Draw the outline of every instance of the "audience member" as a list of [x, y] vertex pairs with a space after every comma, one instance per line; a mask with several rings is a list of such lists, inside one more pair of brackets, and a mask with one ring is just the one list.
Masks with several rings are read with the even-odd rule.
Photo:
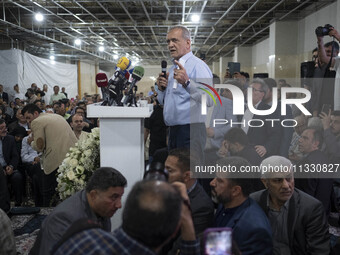
[[32, 147], [32, 148], [38, 152], [42, 152], [42, 163], [44, 171], [43, 178], [43, 196], [44, 206], [49, 206], [52, 198], [55, 193], [55, 189], [57, 185], [56, 178], [57, 170], [69, 149], [71, 147], [77, 142], [77, 139], [68, 123], [60, 116], [56, 114], [42, 113], [39, 107], [33, 104], [28, 104], [23, 108], [22, 112], [31, 127], [32, 135], [28, 142]]
[[[232, 228], [233, 238], [242, 254], [254, 254], [271, 255], [273, 246], [272, 239], [272, 234], [269, 222], [266, 216], [261, 209], [253, 199], [249, 198], [249, 193], [252, 191], [250, 179], [242, 178], [233, 178], [226, 173], [219, 172], [213, 180], [211, 181], [212, 193], [219, 203], [215, 216], [215, 227], [227, 227]], [[239, 157], [231, 157], [221, 159], [217, 162], [221, 167], [230, 166], [235, 166], [238, 171], [243, 167], [250, 166], [248, 162], [244, 159]]]
[[41, 169], [40, 158], [38, 153], [28, 144], [28, 140], [29, 136], [27, 136], [23, 138], [22, 143], [21, 154], [21, 158], [23, 165], [22, 167], [24, 168], [26, 173], [31, 179], [33, 192], [33, 196], [36, 208], [37, 207], [41, 207], [43, 206], [42, 183], [43, 170]]
[[15, 92], [13, 96], [13, 101], [17, 98], [19, 98], [21, 100], [25, 100], [25, 95], [19, 91], [19, 87], [17, 83], [13, 88]]
[[[306, 170], [306, 174], [310, 171], [307, 170], [317, 167], [317, 165], [329, 164], [329, 160], [325, 154], [321, 151], [321, 147], [323, 143], [323, 138], [322, 131], [316, 129], [310, 128], [306, 128], [303, 132], [299, 141], [299, 151], [306, 156], [296, 164]], [[327, 217], [329, 215], [330, 211], [332, 189], [333, 179], [324, 178], [317, 173], [314, 172], [309, 172], [313, 175], [313, 176], [308, 175], [307, 178], [300, 178], [296, 180], [296, 187], [310, 195], [314, 197], [323, 203]]]
[[[14, 137], [7, 134], [7, 129], [5, 121], [2, 119], [0, 119], [0, 166], [0, 172], [2, 172], [6, 175], [4, 176], [1, 174], [0, 178], [7, 178], [7, 182], [11, 184], [15, 199], [15, 206], [21, 206], [23, 193], [23, 177], [21, 173], [17, 169], [19, 161], [19, 157]], [[3, 190], [3, 192], [8, 192], [8, 190]], [[7, 195], [4, 195], [6, 200]], [[1, 180], [0, 183], [4, 183]]]
[[60, 100], [61, 101], [58, 101], [53, 104], [53, 108], [55, 113], [60, 115], [61, 116], [66, 120], [70, 117], [70, 114], [66, 113], [66, 105], [64, 101]]
[[169, 174], [169, 183], [177, 182], [181, 182], [185, 184], [189, 196], [192, 213], [192, 217], [195, 229], [196, 234], [200, 234], [207, 228], [211, 226], [214, 212], [214, 207], [212, 201], [208, 196], [202, 187], [198, 182], [196, 178], [191, 177], [192, 173], [190, 171], [192, 170], [190, 165], [197, 161], [194, 155], [191, 155], [189, 148], [178, 148], [170, 151], [166, 161], [165, 162], [165, 168]]
[[325, 153], [328, 157], [329, 158], [331, 163], [339, 163], [340, 161], [340, 111], [332, 111], [334, 112], [328, 114], [322, 113], [320, 115], [322, 120], [324, 132]]
[[[262, 176], [262, 181], [266, 188], [265, 190], [259, 191], [251, 194], [250, 197], [257, 201], [268, 217], [272, 228], [274, 249], [272, 253], [276, 255], [289, 254], [295, 255], [306, 254], [329, 254], [330, 250], [330, 243], [328, 229], [328, 224], [325, 215], [324, 209], [321, 203], [311, 196], [294, 187], [294, 179], [292, 165], [289, 160], [281, 156], [272, 156], [261, 162]], [[279, 172], [272, 170], [276, 167], [288, 170]]]
[[128, 195], [123, 214], [123, 225], [112, 233], [108, 233], [98, 228], [89, 229], [76, 234], [64, 242], [57, 250], [55, 255], [78, 255], [86, 253], [88, 255], [102, 254], [103, 255], [115, 254], [124, 255], [134, 255], [138, 254], [155, 255], [164, 247], [171, 238], [175, 236], [179, 229], [181, 230], [181, 239], [180, 254], [185, 255], [199, 255], [200, 251], [199, 244], [196, 238], [188, 204], [188, 196], [186, 192], [184, 184], [178, 183], [170, 184], [160, 181], [144, 181], [136, 184]]
[[29, 104], [33, 104], [37, 99], [38, 101], [38, 98], [33, 89], [32, 88], [28, 88], [30, 89], [27, 89], [27, 91], [25, 95], [27, 98], [27, 103]]
[[[284, 157], [288, 157], [288, 152], [294, 129], [293, 127], [284, 126], [280, 126], [280, 132], [281, 134], [279, 144], [279, 149], [278, 154]], [[263, 102], [270, 106], [272, 106], [273, 102], [273, 88], [277, 88], [277, 84], [275, 80], [271, 78], [267, 78], [263, 80], [267, 85], [268, 86], [268, 90], [263, 99]], [[277, 98], [277, 102], [276, 109], [274, 113], [275, 117], [276, 115], [280, 121], [280, 122], [286, 119], [293, 119], [292, 110], [290, 106], [286, 104], [286, 115], [282, 115], [281, 108], [281, 102], [282, 101]]]
[[0, 84], [0, 99], [1, 99], [6, 102], [8, 103], [9, 102], [9, 98], [7, 93], [3, 91], [3, 86], [4, 85]]
[[29, 128], [27, 121], [23, 115], [22, 114], [22, 110], [23, 109], [19, 108], [16, 113], [16, 115], [17, 121], [13, 122], [12, 123], [8, 125], [8, 132], [11, 133], [15, 128], [20, 126], [25, 128], [27, 131]]
[[[266, 119], [277, 119], [275, 113], [265, 116], [261, 115], [257, 115], [250, 112], [249, 108], [247, 108], [243, 117], [242, 121], [244, 124], [242, 127], [249, 139], [249, 143], [255, 145], [256, 152], [258, 153], [260, 157], [264, 158], [279, 152], [281, 131], [278, 123], [272, 123], [265, 120]], [[259, 110], [266, 110], [270, 108], [268, 105], [263, 102], [265, 96], [269, 89], [267, 85], [263, 80], [259, 79], [254, 79], [250, 85], [252, 89], [252, 101], [253, 107]], [[248, 121], [253, 119], [257, 119], [262, 120], [264, 124], [261, 127], [248, 125]]]
[[34, 254], [44, 255], [49, 254], [54, 245], [58, 242], [69, 227], [77, 220], [85, 218], [97, 221], [105, 231], [111, 231], [111, 223], [110, 219], [121, 206], [121, 201], [127, 181], [123, 175], [118, 171], [110, 167], [102, 167], [95, 171], [88, 182], [85, 189], [76, 193], [72, 196], [64, 201], [56, 207], [50, 215], [43, 221], [39, 235], [33, 248], [33, 252], [40, 251]]
[[61, 93], [65, 95], [66, 98], [68, 98], [68, 95], [65, 90], [65, 87], [62, 87], [62, 92]]
[[86, 139], [88, 136], [88, 132], [82, 131], [84, 126], [83, 118], [82, 115], [78, 114], [75, 114], [70, 117], [71, 119], [71, 123], [70, 121], [71, 128], [72, 128], [75, 135], [79, 141], [81, 141], [86, 140]]
[[293, 135], [289, 149], [289, 159], [294, 163], [296, 163], [300, 161], [303, 157], [303, 152], [302, 154], [299, 150], [299, 140], [303, 131], [307, 128], [307, 124], [308, 120], [306, 116], [302, 114], [294, 118], [296, 122], [296, 126], [294, 128], [295, 131], [294, 131]]
[[66, 98], [66, 97], [63, 93], [59, 93], [60, 88], [58, 87], [60, 86], [56, 85], [53, 87], [54, 93], [55, 94], [52, 94], [50, 98], [49, 105], [53, 105], [56, 102], [62, 99]]

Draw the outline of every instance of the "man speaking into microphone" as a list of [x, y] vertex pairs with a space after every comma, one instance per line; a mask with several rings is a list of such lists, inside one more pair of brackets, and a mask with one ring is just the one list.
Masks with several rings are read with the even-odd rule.
[[[201, 114], [201, 97], [202, 91], [197, 87], [204, 87], [199, 82], [212, 85], [212, 73], [208, 66], [201, 60], [192, 54], [191, 45], [190, 33], [188, 29], [182, 26], [175, 26], [170, 29], [166, 38], [171, 57], [174, 64], [166, 75], [160, 74], [157, 80], [158, 92], [157, 100], [164, 105], [164, 109], [163, 114], [166, 125], [169, 126], [169, 141], [168, 145], [169, 149], [184, 147], [189, 147], [194, 150], [198, 157], [203, 161], [204, 157], [203, 152], [206, 140], [205, 116]], [[213, 104], [207, 97], [208, 104]]]

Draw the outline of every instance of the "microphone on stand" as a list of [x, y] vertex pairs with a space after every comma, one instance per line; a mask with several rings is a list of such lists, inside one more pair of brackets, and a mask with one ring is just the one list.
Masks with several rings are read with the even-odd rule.
[[130, 106], [133, 104], [137, 105], [136, 104], [135, 100], [135, 96], [133, 93], [133, 89], [138, 81], [141, 80], [144, 75], [144, 68], [140, 66], [135, 66], [132, 73], [130, 76], [131, 81], [127, 95], [124, 100], [124, 105], [128, 104], [126, 103], [130, 103], [129, 106]]
[[125, 57], [121, 57], [118, 62], [116, 66], [116, 70], [114, 74], [109, 81], [109, 90], [110, 100], [109, 105], [112, 105], [114, 101], [117, 105], [121, 105], [121, 100], [123, 96], [123, 91], [125, 88], [127, 81], [124, 71], [131, 65], [131, 61], [127, 58]]
[[97, 87], [101, 88], [102, 95], [103, 97], [103, 101], [101, 105], [107, 105], [109, 101], [110, 96], [109, 94], [108, 83], [108, 79], [106, 74], [104, 73], [98, 73], [96, 76], [96, 83]]

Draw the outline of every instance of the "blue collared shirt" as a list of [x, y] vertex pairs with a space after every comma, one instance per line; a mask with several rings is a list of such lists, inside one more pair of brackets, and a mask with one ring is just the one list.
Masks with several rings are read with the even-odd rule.
[[[169, 73], [167, 89], [164, 91], [157, 90], [158, 94], [157, 98], [160, 103], [164, 105], [164, 112], [163, 110], [165, 124], [168, 126], [183, 125], [193, 123], [205, 123], [205, 115], [201, 115], [201, 103], [202, 93], [206, 93], [204, 91], [198, 88], [210, 89], [199, 83], [200, 82], [212, 85], [212, 73], [207, 64], [195, 56], [190, 52], [180, 58], [179, 61], [184, 67], [190, 80], [190, 85], [185, 88], [174, 79], [174, 71], [177, 66], [175, 65], [169, 69]], [[207, 105], [211, 107], [212, 103], [211, 98], [207, 95]]]

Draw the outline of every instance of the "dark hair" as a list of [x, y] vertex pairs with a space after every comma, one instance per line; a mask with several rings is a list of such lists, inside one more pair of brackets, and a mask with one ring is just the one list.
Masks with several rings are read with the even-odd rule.
[[[251, 192], [253, 192], [253, 179], [251, 178], [237, 178], [237, 176], [233, 176], [231, 173], [230, 176], [227, 176], [228, 180], [234, 185], [240, 186], [241, 187], [243, 196], [248, 197]], [[221, 166], [235, 166], [237, 170], [237, 172], [240, 172], [241, 167], [249, 167], [251, 166], [249, 162], [245, 159], [241, 157], [233, 156], [230, 157], [222, 158], [217, 161], [217, 164]]]
[[80, 105], [85, 105], [87, 104], [83, 101], [79, 101], [77, 104], [78, 108]]
[[332, 112], [331, 115], [336, 116], [340, 116], [340, 111], [338, 110], [336, 110]]
[[33, 104], [28, 104], [22, 109], [22, 113], [23, 115], [27, 112], [31, 114], [34, 114], [34, 112], [38, 112], [40, 114], [42, 111], [37, 105]]
[[34, 101], [33, 104], [35, 104], [39, 102], [42, 103], [42, 101], [38, 99]]
[[101, 167], [96, 170], [91, 177], [88, 182], [86, 186], [86, 192], [89, 192], [88, 193], [92, 190], [96, 190], [105, 191], [111, 187], [122, 187], [126, 186], [127, 182], [126, 178], [117, 170], [113, 168], [109, 167]]
[[0, 119], [0, 125], [3, 125], [1, 124], [6, 123], [4, 119]]
[[320, 130], [316, 128], [308, 128], [305, 130], [312, 130], [313, 132], [313, 139], [314, 143], [315, 141], [319, 142], [318, 147], [320, 150], [323, 144], [323, 134], [322, 130]]
[[265, 78], [264, 81], [267, 85], [270, 91], [272, 91], [273, 87], [277, 87], [277, 83], [276, 83], [275, 79], [269, 78]]
[[250, 78], [249, 73], [241, 71], [240, 74], [246, 78], [248, 80]]
[[339, 51], [339, 44], [337, 42], [333, 41], [332, 41], [330, 42], [329, 42], [325, 44], [324, 45], [325, 48], [327, 48], [331, 46], [333, 47], [335, 51]]
[[84, 112], [85, 114], [85, 109], [83, 107], [79, 106], [78, 105], [75, 109], [75, 113], [76, 113], [78, 109], [82, 109]]
[[221, 82], [219, 76], [215, 74], [213, 74], [213, 84], [215, 85], [216, 84], [220, 84]]
[[197, 159], [195, 155], [193, 150], [191, 150], [188, 148], [176, 148], [174, 149], [173, 149], [169, 152], [168, 157], [171, 156], [173, 156], [177, 158], [178, 159], [178, 163], [181, 171], [183, 173], [186, 171], [190, 171], [191, 167], [191, 162], [197, 162]]
[[229, 129], [225, 135], [224, 136], [224, 140], [226, 140], [232, 143], [236, 143], [236, 142], [244, 146], [248, 145], [248, 143], [249, 143], [247, 134], [245, 133], [243, 129], [236, 127]]
[[123, 219], [122, 228], [129, 236], [150, 248], [157, 248], [167, 240], [171, 235], [175, 233], [177, 227], [180, 220], [182, 198], [177, 190], [168, 183], [159, 181], [143, 181], [135, 184], [128, 196], [123, 213]]

